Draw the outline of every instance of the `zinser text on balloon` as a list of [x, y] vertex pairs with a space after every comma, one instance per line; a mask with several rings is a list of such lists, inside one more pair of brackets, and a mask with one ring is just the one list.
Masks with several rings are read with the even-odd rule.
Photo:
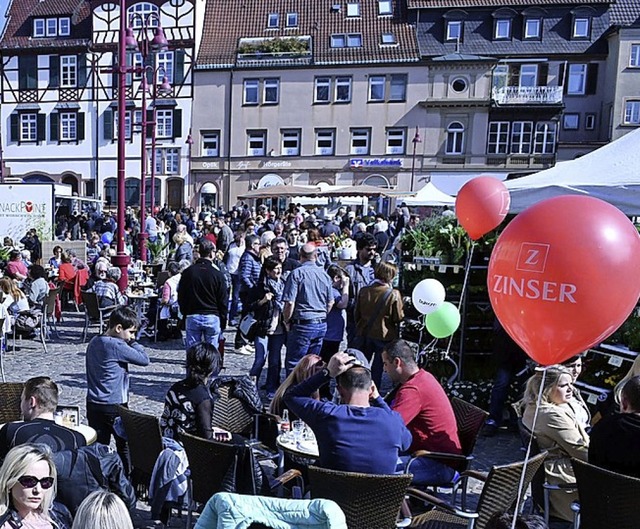
[[544, 301], [565, 303], [566, 302], [577, 304], [574, 295], [577, 290], [576, 285], [569, 283], [562, 283], [532, 279], [516, 278], [494, 274], [494, 279], [492, 291], [493, 292], [510, 296], [518, 296], [533, 300], [538, 299]]

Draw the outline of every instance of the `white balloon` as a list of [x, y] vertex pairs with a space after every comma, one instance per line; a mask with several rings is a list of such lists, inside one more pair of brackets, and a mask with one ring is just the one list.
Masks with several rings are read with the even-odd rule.
[[430, 278], [420, 281], [414, 288], [412, 294], [412, 301], [415, 308], [422, 314], [428, 314], [436, 311], [443, 303], [445, 299], [445, 289], [441, 282], [435, 279]]

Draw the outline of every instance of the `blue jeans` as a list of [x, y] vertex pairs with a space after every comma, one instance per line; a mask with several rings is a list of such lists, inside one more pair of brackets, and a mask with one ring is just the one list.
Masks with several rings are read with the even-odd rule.
[[219, 347], [219, 340], [221, 336], [221, 326], [219, 316], [211, 314], [195, 314], [186, 316], [186, 349], [199, 342], [204, 342], [212, 344], [217, 348]]
[[232, 286], [232, 292], [230, 304], [229, 322], [233, 322], [238, 314], [240, 302], [240, 274], [231, 274]]
[[285, 366], [287, 375], [289, 375], [301, 358], [308, 354], [320, 354], [323, 339], [326, 334], [327, 327], [326, 323], [300, 324], [294, 324], [288, 334], [287, 339], [287, 350], [285, 360]]
[[264, 336], [257, 336], [254, 341], [255, 349], [255, 357], [254, 362], [250, 370], [249, 375], [254, 376], [259, 380], [262, 370], [268, 357], [268, 367], [266, 385], [266, 389], [268, 393], [275, 393], [280, 384], [281, 358], [281, 352], [286, 340], [286, 333]]
[[365, 338], [364, 346], [362, 351], [367, 359], [369, 360], [371, 367], [372, 379], [378, 388], [380, 389], [383, 370], [382, 359], [382, 352], [389, 343], [385, 341], [371, 338]]
[[[414, 460], [409, 469], [409, 473], [413, 474], [412, 484], [419, 485], [445, 485], [459, 478], [458, 472], [444, 464], [435, 460], [425, 457], [421, 457]], [[396, 469], [396, 473], [403, 473], [407, 463], [412, 458], [409, 455], [399, 456]]]

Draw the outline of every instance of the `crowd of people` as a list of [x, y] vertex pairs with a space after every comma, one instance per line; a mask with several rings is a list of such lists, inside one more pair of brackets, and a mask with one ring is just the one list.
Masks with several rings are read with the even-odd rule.
[[[129, 365], [147, 366], [151, 360], [139, 340], [144, 336], [166, 339], [184, 335], [186, 377], [168, 387], [160, 423], [163, 435], [179, 443], [184, 433], [219, 442], [243, 443], [247, 440], [214, 425], [212, 392], [219, 381], [225, 351], [254, 356], [244, 392], [262, 393], [272, 414], [303, 420], [313, 432], [319, 448], [316, 464], [329, 469], [376, 474], [412, 473], [414, 485], [437, 486], [458, 481], [458, 467], [427, 457], [411, 458], [417, 450], [459, 455], [463, 450], [452, 405], [439, 380], [418, 364], [412, 344], [400, 338], [399, 325], [404, 317], [404, 299], [396, 288], [399, 239], [405, 230], [413, 230], [420, 220], [403, 205], [389, 218], [370, 210], [360, 215], [341, 207], [334, 216], [322, 218], [295, 206], [279, 215], [266, 209], [244, 206], [228, 211], [161, 210], [148, 217], [146, 227], [150, 242], [165, 245], [165, 280], [142, 320], [118, 287], [120, 269], [111, 265], [112, 238], [103, 234], [115, 232], [114, 220], [108, 214], [79, 217], [63, 236], [87, 238], [86, 262], [56, 245], [47, 266], [25, 262], [25, 253], [13, 247], [0, 286], [5, 298], [0, 307], [14, 317], [41, 305], [55, 279], [75, 294], [76, 286], [95, 292], [101, 307], [111, 309], [107, 329], [88, 343], [86, 354], [87, 416], [99, 446], [115, 442], [119, 463], [109, 467], [115, 494], [100, 492], [71, 503], [62, 488], [57, 493], [56, 466], [60, 452], [87, 450], [85, 437], [53, 420], [58, 393], [54, 380], [38, 376], [25, 383], [21, 406], [25, 422], [8, 423], [0, 431], [0, 529], [15, 527], [18, 521], [25, 527], [99, 527], [90, 520], [111, 517], [122, 527], [131, 527], [128, 511], [136, 500], [126, 477], [131, 471], [127, 443], [119, 424], [119, 407], [129, 405]], [[528, 381], [521, 406], [521, 423], [534, 434], [541, 449], [550, 452], [545, 463], [547, 480], [555, 484], [575, 483], [570, 458], [588, 460], [615, 471], [640, 477], [640, 376], [627, 376], [618, 393], [621, 412], [595, 423], [574, 385], [583, 365], [578, 357], [536, 373]], [[574, 490], [552, 491], [549, 515], [561, 524], [572, 520], [571, 502], [577, 498]], [[514, 370], [505, 366], [492, 393], [492, 414], [486, 426], [495, 430], [502, 415], [504, 391]], [[126, 229], [135, 255], [136, 218], [128, 211]], [[224, 331], [235, 328], [233, 348], [224, 345]], [[384, 398], [379, 393], [385, 375], [394, 387]], [[351, 256], [336, 255], [338, 237]], [[170, 322], [176, 322], [177, 333], [169, 334]], [[494, 517], [494, 527], [501, 527], [500, 517]]]

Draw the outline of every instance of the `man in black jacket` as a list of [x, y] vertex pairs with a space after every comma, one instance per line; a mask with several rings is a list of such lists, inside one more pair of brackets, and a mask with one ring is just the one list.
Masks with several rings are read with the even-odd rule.
[[178, 302], [182, 313], [186, 319], [186, 348], [203, 341], [219, 347], [219, 340], [226, 326], [229, 296], [225, 276], [214, 263], [215, 245], [207, 239], [202, 239], [199, 246], [201, 258], [183, 272], [178, 287]]

